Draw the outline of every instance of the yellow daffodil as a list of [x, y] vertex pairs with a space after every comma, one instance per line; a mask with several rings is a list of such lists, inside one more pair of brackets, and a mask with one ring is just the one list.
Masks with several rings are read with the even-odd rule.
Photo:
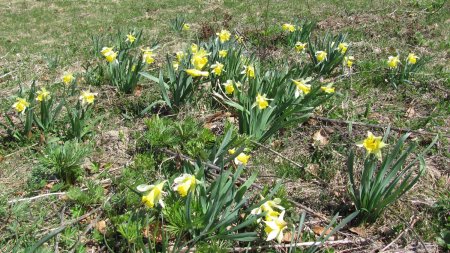
[[198, 49], [198, 45], [194, 43], [192, 44], [191, 45], [191, 51], [193, 54], [197, 53]]
[[226, 83], [223, 84], [225, 91], [226, 94], [228, 95], [233, 94], [234, 90], [234, 88], [233, 81], [231, 80], [227, 80]]
[[304, 94], [305, 95], [311, 92], [311, 85], [308, 84], [312, 79], [308, 77], [309, 78], [303, 79], [303, 78], [295, 80], [292, 80], [296, 86], [295, 96], [296, 98], [300, 96], [300, 94]]
[[235, 154], [236, 151], [235, 148], [230, 149], [228, 150], [228, 154], [231, 155]]
[[19, 113], [24, 113], [26, 109], [30, 106], [29, 102], [25, 101], [27, 100], [23, 98], [16, 98], [16, 102], [11, 106]]
[[240, 73], [243, 74], [247, 75], [247, 77], [252, 78], [256, 77], [255, 76], [255, 71], [254, 67], [250, 65], [249, 66], [245, 66], [244, 64], [244, 70]]
[[211, 69], [212, 68], [214, 73], [216, 76], [220, 76], [222, 73], [224, 66], [224, 65], [218, 62], [214, 63], [216, 64], [211, 65]]
[[148, 47], [147, 48], [141, 49], [143, 53], [142, 58], [143, 56], [143, 62], [145, 62], [147, 64], [151, 64], [153, 63], [155, 59], [153, 58], [154, 54], [152, 50]]
[[186, 24], [183, 24], [182, 30], [185, 31], [189, 31], [190, 29], [190, 25], [185, 23]]
[[[256, 208], [251, 211], [251, 214], [256, 215], [258, 215], [264, 212], [267, 212], [266, 216], [266, 220], [270, 220], [268, 216], [277, 216], [280, 214], [274, 210], [274, 208], [278, 209], [280, 211], [285, 209], [283, 206], [279, 205], [281, 203], [281, 199], [277, 198], [275, 198], [275, 199], [264, 202], [260, 207]], [[261, 200], [264, 200], [264, 197], [261, 196]], [[258, 222], [260, 222], [260, 219], [258, 219]]]
[[172, 65], [174, 69], [174, 70], [178, 70], [179, 68], [179, 62], [175, 61], [174, 62], [173, 60]]
[[417, 57], [414, 53], [410, 53], [407, 58], [408, 63], [413, 65], [416, 64], [418, 58], [419, 59], [419, 57]]
[[282, 29], [285, 31], [294, 32], [296, 29], [294, 25], [287, 23], [286, 23], [282, 25]]
[[259, 109], [261, 110], [266, 109], [269, 105], [268, 100], [272, 100], [266, 98], [266, 94], [262, 95], [259, 92], [256, 97], [256, 100], [254, 104], [253, 103], [253, 107], [258, 106]]
[[43, 86], [36, 94], [37, 94], [36, 100], [40, 102], [45, 101], [51, 98], [50, 93], [51, 92], [47, 91]]
[[163, 209], [164, 207], [164, 203], [162, 199], [163, 195], [166, 192], [163, 192], [164, 184], [167, 182], [165, 181], [162, 182], [156, 185], [140, 185], [137, 187], [138, 191], [143, 192], [148, 192], [142, 196], [142, 203], [143, 203], [149, 208], [154, 208], [156, 203], [160, 204]]
[[306, 43], [298, 42], [295, 45], [295, 50], [300, 53], [302, 53], [305, 49], [307, 45]]
[[242, 44], [244, 42], [244, 38], [242, 36], [236, 35], [235, 36], [235, 40], [240, 44]]
[[351, 68], [353, 64], [353, 62], [355, 58], [352, 56], [346, 56], [344, 59], [345, 64], [346, 62], [347, 67]]
[[317, 61], [322, 62], [327, 59], [327, 52], [323, 51], [317, 51], [315, 55], [317, 60]]
[[225, 58], [227, 56], [228, 52], [227, 50], [220, 50], [219, 53], [219, 57], [221, 58]]
[[284, 220], [284, 216], [285, 212], [284, 210], [278, 217], [273, 219], [269, 221], [264, 221], [266, 225], [265, 230], [267, 237], [266, 241], [270, 241], [274, 239], [275, 239], [280, 243], [282, 242], [283, 236], [283, 231], [287, 228], [287, 224]]
[[344, 43], [340, 43], [338, 46], [338, 50], [339, 50], [341, 54], [345, 54], [348, 48], [348, 44], [343, 42]]
[[85, 90], [81, 91], [81, 94], [79, 98], [82, 102], [82, 104], [90, 104], [94, 103], [95, 97], [96, 95], [97, 97], [97, 93], [93, 93], [88, 90]]
[[113, 51], [113, 47], [103, 47], [101, 51], [101, 53], [103, 56], [107, 56], [105, 55]]
[[111, 63], [115, 61], [117, 57], [118, 54], [117, 53], [113, 51], [110, 51], [104, 54], [104, 55], [107, 61]]
[[194, 177], [196, 176], [188, 174], [184, 174], [175, 179], [174, 182], [173, 190], [178, 192], [179, 193], [181, 197], [185, 197], [188, 193], [189, 191], [193, 191], [194, 190], [197, 183], [199, 183], [199, 181]]
[[176, 57], [178, 62], [180, 62], [185, 58], [186, 54], [182, 51], [178, 51], [177, 53], [176, 51]]
[[380, 161], [382, 158], [381, 149], [387, 145], [382, 141], [382, 137], [380, 136], [374, 136], [369, 130], [367, 138], [355, 144], [359, 147], [364, 147], [368, 153], [366, 154], [374, 154]]
[[388, 61], [387, 63], [389, 67], [389, 68], [393, 69], [391, 68], [397, 68], [399, 61], [400, 63], [399, 56], [390, 56], [388, 57]]
[[132, 43], [136, 40], [136, 37], [131, 33], [127, 35], [127, 37], [126, 41]]
[[64, 84], [66, 84], [66, 85], [71, 83], [74, 79], [74, 77], [72, 73], [66, 73], [62, 78]]
[[205, 49], [201, 48], [199, 49], [201, 50], [197, 50], [196, 53], [194, 53], [192, 57], [191, 62], [194, 66], [195, 69], [202, 70], [204, 67], [208, 62], [208, 57], [209, 53], [207, 53]]
[[185, 69], [186, 73], [193, 77], [201, 77], [199, 76], [207, 77], [209, 76], [209, 72], [207, 71], [203, 71], [196, 69]]
[[235, 164], [238, 165], [247, 165], [248, 162], [250, 158], [250, 155], [246, 155], [245, 153], [240, 153], [234, 160]]
[[[278, 218], [280, 214], [279, 212], [272, 210], [270, 211], [268, 211], [264, 218], [266, 222], [267, 221], [272, 221]], [[257, 222], [260, 222], [260, 219], [258, 219]]]
[[326, 93], [333, 93], [335, 92], [335, 88], [331, 86], [334, 84], [331, 83], [325, 86], [321, 86], [321, 90], [325, 92]]
[[219, 37], [220, 42], [223, 43], [229, 40], [231, 36], [231, 33], [227, 30], [221, 30], [221, 32], [215, 34]]

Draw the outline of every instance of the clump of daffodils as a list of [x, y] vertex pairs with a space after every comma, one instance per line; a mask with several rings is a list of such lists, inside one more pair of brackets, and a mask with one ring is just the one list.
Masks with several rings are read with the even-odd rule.
[[367, 138], [362, 141], [358, 142], [356, 145], [359, 147], [363, 147], [367, 150], [367, 155], [374, 154], [380, 161], [382, 158], [381, 149], [387, 145], [382, 141], [382, 137], [380, 136], [376, 136], [371, 133], [370, 130], [367, 134]]
[[400, 63], [399, 56], [389, 56], [388, 59], [387, 63], [388, 67], [392, 69], [397, 68], [399, 63]]
[[26, 99], [22, 98], [16, 98], [16, 102], [11, 106], [19, 113], [22, 113], [22, 115], [25, 111], [30, 105], [30, 104]]
[[311, 90], [311, 85], [309, 84], [308, 83], [313, 79], [309, 77], [305, 79], [303, 79], [303, 78], [295, 80], [292, 80], [293, 82], [296, 86], [295, 96], [296, 98], [300, 96], [302, 94], [307, 95]]
[[98, 93], [93, 93], [88, 90], [85, 90], [81, 91], [81, 94], [79, 98], [84, 106], [84, 104], [93, 104], [95, 99], [95, 95], [96, 97]]
[[162, 182], [156, 185], [138, 185], [137, 190], [144, 193], [142, 197], [142, 203], [143, 203], [149, 208], [154, 208], [157, 203], [159, 203], [162, 208], [164, 208], [163, 196], [165, 193], [163, 190], [166, 181], [162, 181]]
[[218, 33], [215, 34], [218, 36], [218, 37], [221, 43], [224, 43], [230, 40], [231, 34], [228, 30], [222, 30]]
[[173, 190], [178, 192], [179, 193], [181, 197], [186, 197], [189, 192], [194, 190], [196, 185], [200, 183], [202, 183], [193, 175], [188, 174], [184, 174], [179, 177], [178, 177], [174, 180], [174, 184], [172, 188]]

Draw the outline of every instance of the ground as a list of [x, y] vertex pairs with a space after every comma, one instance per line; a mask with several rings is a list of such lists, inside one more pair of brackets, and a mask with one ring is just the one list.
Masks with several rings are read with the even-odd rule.
[[[281, 45], [277, 27], [298, 18], [317, 21], [316, 33], [347, 33], [351, 52], [356, 60], [351, 73], [330, 78], [336, 83], [337, 95], [315, 111], [315, 116], [303, 124], [283, 131], [255, 151], [245, 173], [258, 172], [257, 184], [271, 184], [282, 178], [287, 197], [329, 218], [338, 211], [344, 216], [354, 210], [348, 192], [348, 180], [345, 165], [349, 150], [370, 131], [381, 136], [388, 125], [392, 127], [389, 146], [403, 133], [412, 130], [411, 140], [420, 143], [420, 149], [424, 149], [438, 132], [440, 136], [436, 145], [426, 157], [426, 173], [412, 190], [389, 208], [381, 219], [367, 227], [343, 231], [351, 240], [368, 239], [372, 244], [356, 243], [352, 246], [338, 246], [336, 250], [342, 252], [380, 250], [393, 241], [387, 250], [439, 252], [445, 250], [437, 245], [436, 239], [445, 228], [444, 219], [449, 215], [450, 115], [449, 93], [450, 89], [449, 59], [450, 45], [450, 4], [445, 0], [383, 1], [262, 1], [202, 1], [198, 0], [138, 1], [129, 0], [119, 1], [38, 1], [0, 0], [0, 14], [3, 23], [0, 29], [0, 122], [5, 122], [4, 112], [12, 115], [13, 95], [18, 92], [19, 86], [30, 87], [33, 80], [42, 85], [58, 82], [65, 72], [83, 72], [87, 62], [93, 63], [91, 36], [114, 34], [119, 29], [143, 29], [145, 45], [157, 42], [156, 61], [147, 71], [156, 73], [165, 63], [165, 54], [176, 52], [192, 42], [205, 39], [224, 27], [245, 37], [246, 47], [270, 66], [280, 59], [295, 59], [296, 55], [291, 48]], [[77, 217], [76, 213], [90, 211], [68, 201], [61, 195], [14, 202], [18, 199], [32, 197], [52, 192], [66, 192], [52, 187], [56, 182], [50, 181], [38, 188], [30, 187], [29, 178], [47, 141], [53, 137], [36, 137], [24, 142], [12, 141], [0, 127], [0, 197], [2, 205], [0, 212], [0, 252], [21, 251], [67, 220]], [[125, 95], [108, 85], [90, 87], [99, 93], [94, 110], [101, 118], [93, 129], [92, 153], [83, 163], [87, 178], [104, 186], [105, 196], [116, 189], [110, 187], [126, 167], [145, 163], [139, 145], [140, 139], [146, 128], [144, 121], [159, 111], [152, 110], [142, 116], [141, 111], [160, 97], [158, 86], [145, 78], [134, 95]], [[428, 59], [425, 69], [416, 74], [412, 82], [394, 87], [385, 79], [384, 72], [386, 58], [398, 52], [404, 54], [411, 52]], [[95, 236], [85, 226], [103, 217], [92, 217], [70, 226], [54, 241], [48, 244], [46, 250], [70, 250], [71, 245], [84, 245], [95, 250], [107, 250], [93, 242]], [[182, 109], [179, 114], [159, 113], [178, 122], [191, 117], [214, 132], [219, 132], [227, 118], [236, 121], [231, 114], [216, 118], [216, 111], [200, 103]], [[178, 15], [183, 15], [191, 25], [191, 31], [180, 35], [171, 30], [169, 22]], [[310, 227], [321, 220], [311, 216]], [[22, 239], [30, 234], [36, 240]], [[87, 182], [81, 182], [78, 187], [85, 188]], [[413, 228], [407, 229], [408, 224], [414, 224]]]

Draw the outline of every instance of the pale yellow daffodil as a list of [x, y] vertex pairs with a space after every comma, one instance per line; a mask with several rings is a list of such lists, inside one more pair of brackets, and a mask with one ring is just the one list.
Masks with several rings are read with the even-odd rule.
[[233, 94], [235, 88], [234, 87], [233, 82], [232, 80], [228, 80], [223, 84], [225, 91], [225, 92], [228, 96], [229, 95]]
[[181, 197], [186, 197], [189, 192], [194, 190], [196, 185], [201, 182], [199, 181], [198, 181], [194, 175], [188, 174], [184, 174], [179, 177], [178, 177], [174, 180], [174, 184], [172, 188], [173, 190], [178, 192], [179, 193]]
[[305, 52], [304, 51], [307, 45], [306, 43], [298, 42], [295, 45], [295, 50], [299, 53]]
[[51, 98], [50, 93], [51, 92], [47, 91], [43, 86], [39, 91], [36, 92], [37, 95], [36, 100], [40, 102], [45, 101]]
[[280, 243], [282, 242], [283, 236], [283, 232], [287, 227], [287, 222], [284, 221], [284, 217], [285, 211], [282, 211], [280, 215], [276, 218], [271, 219], [273, 220], [263, 222], [266, 224], [265, 231], [267, 235], [267, 237], [266, 241], [270, 241], [275, 239]]
[[394, 69], [392, 68], [397, 68], [398, 64], [400, 63], [399, 56], [389, 56], [388, 59], [387, 63], [389, 68]]
[[416, 64], [417, 60], [418, 59], [420, 58], [413, 53], [410, 53], [407, 58], [408, 63], [412, 65]]
[[282, 25], [282, 29], [285, 31], [294, 32], [296, 29], [294, 25], [287, 23], [286, 23]]
[[218, 36], [218, 37], [221, 43], [223, 43], [229, 40], [231, 36], [231, 33], [227, 30], [222, 30], [218, 33], [215, 34]]
[[74, 80], [74, 77], [72, 73], [66, 73], [62, 78], [64, 84], [68, 85], [69, 84]]
[[126, 41], [131, 43], [132, 44], [136, 39], [136, 37], [131, 33], [127, 35], [127, 37]]
[[219, 53], [219, 57], [221, 58], [225, 58], [227, 56], [228, 52], [227, 50], [220, 50]]
[[167, 181], [162, 181], [162, 182], [156, 185], [140, 185], [137, 187], [138, 191], [147, 193], [142, 196], [142, 203], [143, 203], [149, 208], [154, 208], [157, 203], [159, 203], [162, 208], [164, 208], [164, 203], [162, 199], [165, 192], [163, 192], [164, 185]]
[[19, 113], [22, 113], [22, 115], [25, 111], [30, 105], [30, 104], [26, 99], [22, 98], [16, 98], [16, 102], [11, 106]]
[[318, 62], [322, 62], [326, 60], [327, 58], [327, 52], [323, 51], [317, 51], [315, 55]]
[[79, 98], [81, 100], [82, 104], [90, 104], [94, 103], [95, 97], [99, 93], [93, 93], [88, 90], [85, 90], [81, 91], [81, 94]]
[[220, 76], [222, 73], [224, 66], [224, 65], [218, 62], [215, 62], [217, 63], [211, 65], [211, 69], [213, 69], [212, 71], [216, 76]]
[[381, 149], [387, 145], [382, 141], [382, 137], [380, 136], [375, 136], [369, 131], [366, 139], [355, 144], [359, 147], [364, 147], [368, 153], [366, 154], [374, 154], [381, 161], [382, 157]]

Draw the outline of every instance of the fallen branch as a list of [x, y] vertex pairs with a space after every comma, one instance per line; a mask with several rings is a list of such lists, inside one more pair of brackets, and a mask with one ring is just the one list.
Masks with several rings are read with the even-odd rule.
[[[311, 118], [316, 120], [339, 124], [362, 126], [373, 128], [385, 129], [389, 127], [390, 126], [371, 124], [367, 123], [350, 121], [337, 119], [331, 119], [323, 117], [317, 116], [312, 116]], [[405, 132], [403, 133], [409, 132], [417, 134], [435, 136], [441, 133], [425, 131], [414, 130], [405, 128], [390, 127], [390, 129], [396, 131], [401, 132]], [[445, 137], [450, 138], [450, 134], [440, 134]]]

